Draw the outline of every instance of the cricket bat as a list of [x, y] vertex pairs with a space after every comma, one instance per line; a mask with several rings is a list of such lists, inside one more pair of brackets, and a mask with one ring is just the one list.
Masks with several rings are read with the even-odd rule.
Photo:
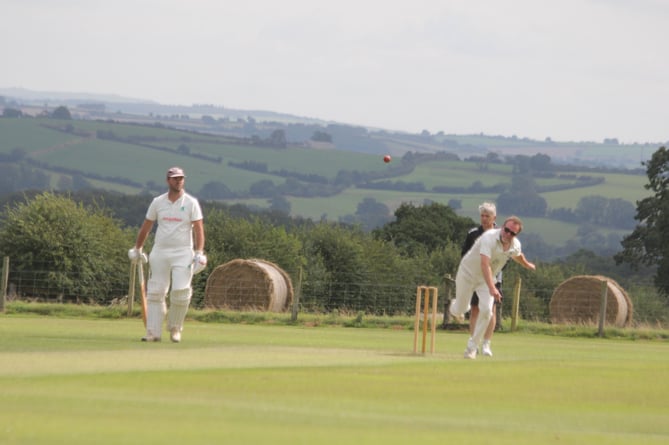
[[137, 263], [138, 276], [140, 285], [141, 302], [142, 312], [142, 318], [145, 328], [147, 323], [147, 306], [146, 289], [146, 285], [144, 277], [144, 268], [143, 263], [140, 259]]

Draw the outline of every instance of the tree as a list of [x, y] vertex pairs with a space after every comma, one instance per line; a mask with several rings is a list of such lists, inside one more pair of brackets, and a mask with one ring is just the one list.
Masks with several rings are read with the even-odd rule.
[[307, 271], [312, 278], [319, 277], [315, 282], [320, 288], [312, 289], [315, 293], [322, 294], [321, 303], [326, 310], [347, 306], [351, 309], [359, 309], [346, 301], [353, 296], [362, 295], [362, 286], [365, 281], [364, 254], [359, 239], [361, 235], [343, 227], [326, 223], [322, 223], [314, 227], [303, 239], [304, 249], [306, 257], [310, 259]]
[[291, 204], [285, 196], [277, 195], [270, 198], [270, 209], [273, 210], [282, 212], [288, 215], [291, 211]]
[[320, 223], [315, 226], [301, 232], [305, 255], [305, 262], [303, 296], [310, 296], [299, 301], [328, 310], [339, 309], [381, 314], [408, 313], [413, 307], [412, 299], [407, 298], [407, 291], [415, 291], [415, 283], [438, 283], [431, 268], [426, 255], [411, 258], [402, 256], [392, 243], [376, 239], [356, 227], [352, 228], [337, 224]]
[[302, 245], [296, 235], [288, 233], [284, 226], [275, 226], [254, 215], [250, 215], [245, 218], [232, 217], [229, 212], [215, 209], [205, 215], [207, 235], [207, 250], [212, 264], [220, 264], [238, 258], [261, 258], [276, 263], [289, 273], [295, 273], [303, 262], [300, 250]]
[[515, 214], [519, 216], [532, 217], [544, 217], [547, 210], [547, 201], [537, 193], [501, 193], [497, 199], [497, 206], [503, 209], [508, 214]]
[[374, 231], [375, 238], [393, 243], [408, 256], [416, 256], [421, 250], [429, 254], [435, 250], [446, 246], [450, 243], [461, 245], [465, 238], [467, 231], [476, 224], [471, 218], [458, 216], [451, 208], [438, 203], [417, 207], [410, 203], [402, 203], [395, 212], [396, 220], [387, 224], [383, 227]]
[[533, 171], [539, 171], [543, 172], [552, 171], [551, 158], [547, 155], [539, 153], [535, 155], [530, 159], [530, 165]]
[[313, 134], [311, 138], [312, 141], [319, 142], [325, 142], [332, 143], [332, 136], [326, 132], [317, 130]]
[[22, 163], [18, 164], [0, 163], [0, 187], [5, 193], [14, 191], [30, 189], [44, 190], [49, 188], [50, 184], [50, 177], [41, 170], [31, 168], [28, 164]]
[[585, 222], [589, 222], [594, 224], [601, 225], [606, 223], [606, 210], [608, 202], [607, 198], [600, 196], [585, 196], [580, 199], [574, 212], [579, 221]]
[[51, 117], [55, 119], [71, 120], [72, 118], [71, 114], [68, 108], [64, 106], [59, 106], [52, 112]]
[[127, 288], [128, 262], [124, 247], [131, 245], [135, 236], [129, 231], [123, 231], [118, 223], [98, 208], [86, 208], [67, 197], [46, 192], [6, 208], [3, 217], [4, 223], [0, 232], [0, 253], [11, 258], [11, 271], [44, 271], [42, 279], [25, 280], [24, 284], [19, 284], [19, 292], [33, 297], [77, 299], [81, 296], [93, 296], [96, 303], [108, 303], [113, 297], [118, 297], [119, 289]]
[[615, 198], [608, 201], [608, 205], [606, 210], [607, 214], [607, 221], [609, 222], [609, 226], [627, 229], [634, 229], [634, 221], [635, 209], [633, 204], [620, 198]]
[[201, 118], [202, 122], [208, 125], [215, 125], [216, 123], [216, 121], [212, 116], [208, 115], [202, 115]]
[[389, 208], [384, 204], [371, 197], [366, 197], [357, 205], [357, 209], [355, 215], [355, 219], [361, 223], [363, 230], [369, 231], [374, 228], [379, 227], [389, 222], [391, 218]]
[[664, 147], [660, 147], [653, 155], [651, 159], [644, 163], [649, 182], [643, 187], [654, 192], [652, 196], [645, 198], [637, 203], [637, 209], [635, 218], [639, 223], [631, 234], [623, 238], [622, 244], [623, 250], [614, 256], [617, 264], [625, 262], [631, 264], [635, 269], [640, 264], [657, 267], [655, 278], [655, 284], [665, 296], [669, 295], [669, 151]]
[[249, 191], [253, 197], [270, 197], [276, 195], [276, 187], [272, 181], [268, 179], [264, 179], [258, 181], [254, 183], [249, 187]]
[[276, 129], [271, 133], [268, 143], [273, 147], [282, 148], [286, 148], [287, 144], [287, 141], [284, 129]]
[[3, 112], [2, 117], [9, 118], [18, 118], [23, 116], [23, 112], [22, 111], [18, 109], [8, 108], [4, 108]]
[[511, 163], [514, 165], [512, 170], [514, 174], [525, 174], [531, 172], [531, 158], [526, 155], [517, 155], [512, 158]]
[[455, 210], [458, 210], [462, 208], [462, 201], [461, 199], [451, 198], [453, 199], [449, 199], [448, 204], [449, 207]]
[[502, 162], [499, 154], [495, 152], [488, 152], [485, 157], [487, 163], [496, 163], [498, 164]]
[[223, 183], [218, 181], [210, 181], [204, 185], [201, 189], [199, 194], [202, 199], [221, 199], [232, 198], [236, 195]]
[[[580, 199], [575, 210], [573, 211], [572, 222], [591, 223], [601, 227], [610, 227], [622, 229], [633, 229], [635, 209], [632, 203], [619, 198], [610, 199], [596, 195], [590, 195]], [[551, 217], [565, 221], [570, 221], [565, 213], [556, 212], [551, 212]]]
[[505, 213], [531, 217], [541, 217], [545, 216], [547, 209], [547, 204], [545, 199], [536, 192], [536, 184], [531, 175], [521, 175], [515, 174], [512, 179], [511, 191], [500, 194], [496, 200], [498, 208], [504, 209]]

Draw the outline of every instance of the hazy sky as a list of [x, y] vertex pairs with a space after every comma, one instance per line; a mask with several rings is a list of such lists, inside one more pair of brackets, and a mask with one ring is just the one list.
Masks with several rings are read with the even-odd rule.
[[0, 88], [22, 87], [33, 90], [111, 94], [175, 104], [205, 103], [240, 109], [259, 109], [394, 130], [501, 135], [565, 141], [599, 141], [616, 137], [622, 142], [664, 142], [669, 140], [669, 0], [239, 0], [0, 0]]

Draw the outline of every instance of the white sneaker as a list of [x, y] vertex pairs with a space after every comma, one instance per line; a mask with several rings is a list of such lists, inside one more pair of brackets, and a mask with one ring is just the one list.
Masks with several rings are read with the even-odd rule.
[[144, 337], [141, 338], [141, 341], [144, 342], [160, 342], [162, 338], [153, 336], [151, 333], [147, 333]]
[[491, 352], [490, 342], [484, 342], [482, 346], [482, 355], [490, 357], [494, 356], [493, 355], [492, 350]]
[[181, 333], [179, 328], [172, 328], [170, 332], [170, 338], [172, 342], [176, 343], [180, 342], [181, 338]]

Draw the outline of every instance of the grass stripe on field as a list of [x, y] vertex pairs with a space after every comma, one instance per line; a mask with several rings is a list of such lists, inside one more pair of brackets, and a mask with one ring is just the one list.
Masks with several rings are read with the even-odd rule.
[[566, 444], [657, 444], [669, 441], [668, 398], [669, 345], [665, 342], [568, 338], [500, 332], [493, 341], [495, 357], [468, 361], [461, 358], [467, 334], [438, 331], [436, 355], [413, 356], [413, 333], [407, 330], [243, 325], [187, 322], [183, 343], [141, 344], [142, 325], [135, 320], [96, 320], [0, 316], [0, 443], [7, 444], [150, 444], [154, 443], [391, 444], [425, 443]]

